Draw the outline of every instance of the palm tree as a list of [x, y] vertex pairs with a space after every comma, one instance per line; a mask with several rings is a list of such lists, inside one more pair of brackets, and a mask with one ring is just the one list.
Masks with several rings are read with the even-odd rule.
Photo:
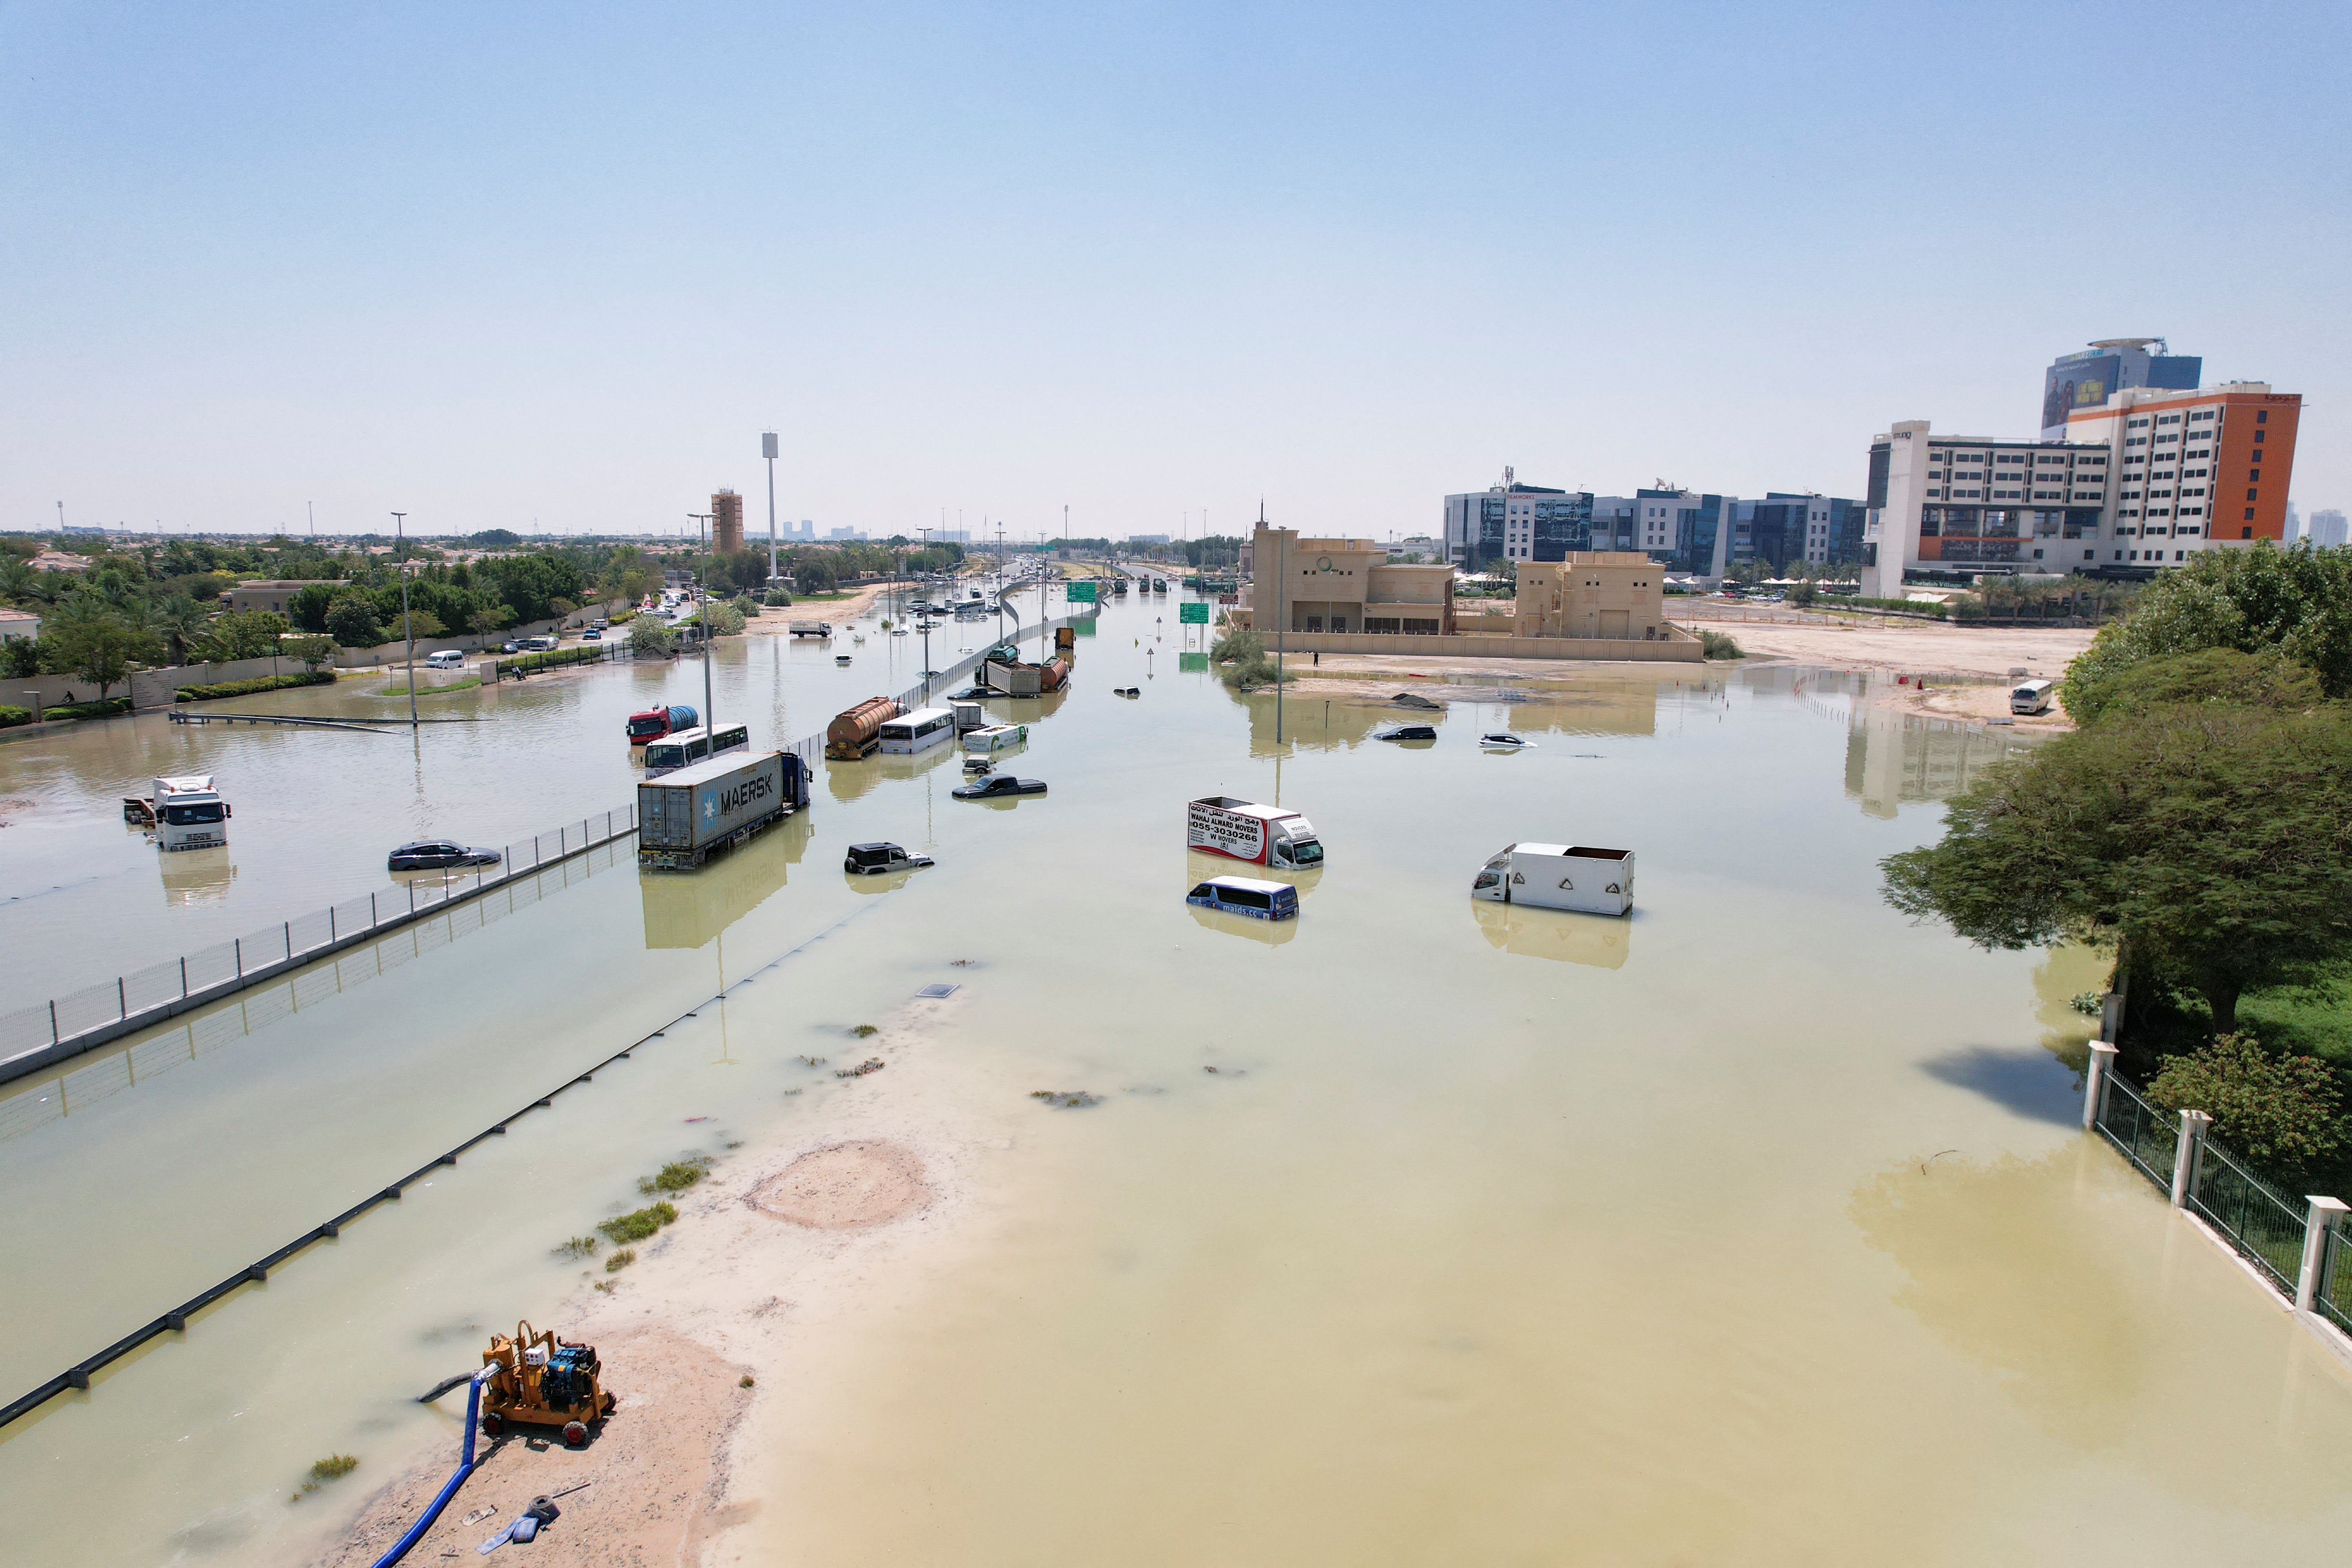
[[166, 640], [169, 662], [175, 666], [185, 665], [191, 646], [204, 632], [210, 618], [205, 611], [189, 595], [174, 593], [152, 607], [147, 617], [149, 628]]

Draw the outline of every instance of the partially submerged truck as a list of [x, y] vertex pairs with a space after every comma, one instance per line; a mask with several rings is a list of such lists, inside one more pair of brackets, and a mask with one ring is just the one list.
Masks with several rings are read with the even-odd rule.
[[899, 705], [893, 700], [877, 696], [841, 712], [827, 726], [824, 753], [830, 761], [857, 761], [878, 749], [880, 725], [900, 714]]
[[807, 771], [796, 752], [774, 751], [746, 756], [732, 754], [715, 758], [638, 784], [638, 863], [642, 868], [690, 869], [810, 804]]
[[1292, 869], [1321, 866], [1325, 853], [1312, 823], [1297, 812], [1219, 795], [1191, 801], [1187, 808], [1188, 848], [1249, 863]]
[[154, 776], [149, 797], [129, 797], [124, 800], [125, 819], [145, 823], [154, 827], [157, 846], [165, 852], [225, 846], [226, 822], [233, 812], [215, 786], [213, 775]]
[[1510, 845], [1490, 858], [1475, 877], [1471, 896], [1483, 900], [1605, 915], [1625, 915], [1633, 906], [1635, 856], [1630, 850], [1551, 844], [1522, 843]]
[[626, 725], [627, 740], [632, 746], [639, 746], [674, 732], [694, 727], [699, 722], [697, 709], [685, 705], [670, 705], [638, 711], [629, 715]]

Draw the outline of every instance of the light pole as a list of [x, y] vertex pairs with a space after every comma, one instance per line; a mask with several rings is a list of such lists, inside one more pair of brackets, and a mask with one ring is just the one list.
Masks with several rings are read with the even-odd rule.
[[762, 454], [767, 465], [770, 546], [769, 560], [769, 582], [772, 590], [777, 575], [778, 560], [774, 482], [774, 463], [778, 454], [778, 437], [773, 431], [762, 434]]
[[710, 653], [711, 634], [710, 609], [705, 580], [705, 565], [708, 557], [704, 527], [710, 522], [715, 514], [687, 514], [698, 521], [698, 548], [697, 582], [698, 605], [696, 622], [702, 644], [705, 694], [704, 725], [708, 745], [715, 743], [715, 710], [713, 705]]
[[394, 511], [395, 524], [395, 569], [400, 574], [404, 629], [405, 639], [408, 690], [413, 736], [417, 732], [418, 721], [415, 680], [413, 621], [410, 616], [408, 581], [404, 567], [404, 512]]

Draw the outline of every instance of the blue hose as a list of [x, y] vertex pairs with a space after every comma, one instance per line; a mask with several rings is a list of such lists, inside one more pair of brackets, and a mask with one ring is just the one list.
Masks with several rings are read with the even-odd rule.
[[476, 1468], [475, 1445], [481, 1384], [495, 1370], [487, 1366], [469, 1381], [467, 1407], [459, 1464], [445, 1486], [405, 1533], [373, 1564], [373, 1568], [388, 1568], [412, 1549], [438, 1517], [452, 1497]]

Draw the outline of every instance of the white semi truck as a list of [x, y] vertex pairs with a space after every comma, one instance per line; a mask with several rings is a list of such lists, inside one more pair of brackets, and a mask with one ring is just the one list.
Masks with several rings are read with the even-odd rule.
[[216, 790], [211, 774], [153, 778], [151, 811], [160, 847], [166, 851], [214, 847], [225, 845], [230, 807]]
[[1633, 908], [1634, 856], [1630, 850], [1551, 844], [1524, 843], [1510, 845], [1489, 858], [1474, 878], [1473, 899], [1512, 904], [1608, 915], [1625, 915]]
[[1192, 800], [1187, 806], [1188, 848], [1254, 864], [1293, 869], [1322, 866], [1325, 853], [1312, 823], [1298, 812], [1220, 795]]

